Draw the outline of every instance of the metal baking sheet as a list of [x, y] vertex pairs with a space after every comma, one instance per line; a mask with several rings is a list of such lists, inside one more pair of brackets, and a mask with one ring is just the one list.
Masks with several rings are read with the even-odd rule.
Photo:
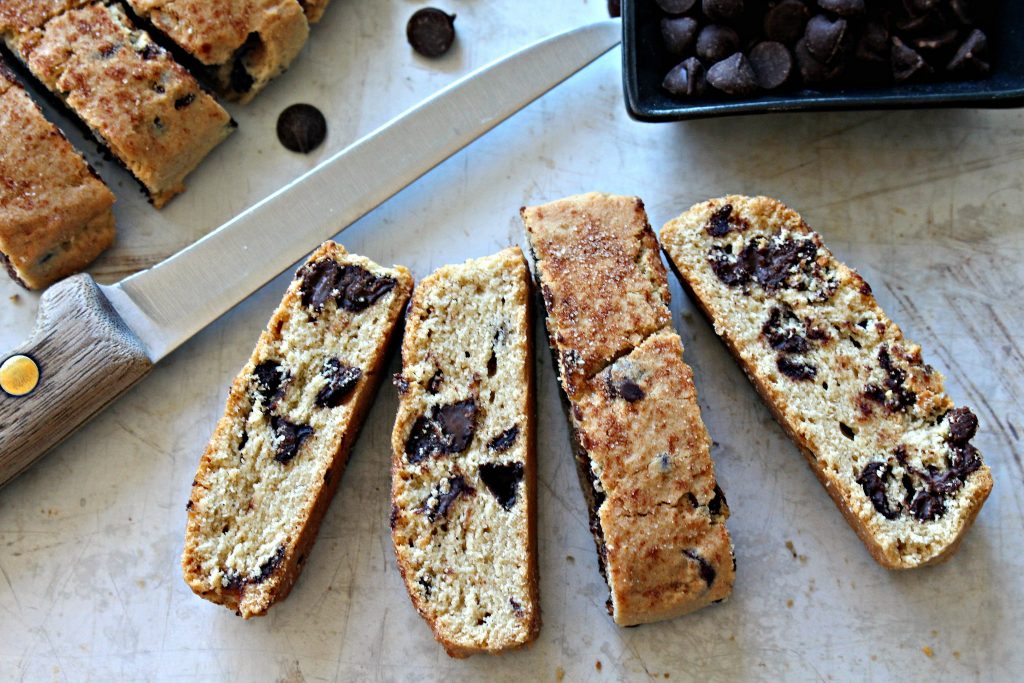
[[[729, 499], [738, 563], [736, 590], [729, 602], [669, 622], [622, 630], [610, 622], [548, 354], [538, 353], [542, 630], [532, 648], [500, 658], [448, 659], [412, 608], [396, 569], [387, 525], [389, 436], [397, 403], [394, 389], [383, 386], [303, 575], [289, 598], [262, 619], [245, 621], [190, 594], [178, 570], [187, 496], [199, 455], [223, 407], [227, 389], [285, 288], [288, 275], [276, 279], [161, 363], [152, 375], [0, 494], [0, 680], [309, 681], [509, 680], [1021, 680], [1024, 664], [1018, 636], [1024, 629], [1024, 469], [1021, 464], [1024, 291], [1024, 113], [1011, 110], [792, 114], [653, 125], [630, 121], [621, 102], [620, 55], [616, 50], [348, 229], [341, 239], [349, 250], [426, 275], [436, 267], [522, 242], [518, 207], [592, 189], [642, 196], [655, 228], [699, 200], [732, 192], [773, 194], [793, 206], [870, 282], [883, 306], [946, 376], [952, 397], [975, 408], [983, 424], [976, 441], [994, 471], [996, 487], [957, 556], [945, 565], [901, 574], [877, 567], [704, 321], [672, 280], [673, 313], [692, 365], [721, 483]], [[118, 195], [119, 243], [92, 270], [101, 281], [115, 280], [172, 253], [353, 140], [467, 71], [538, 37], [606, 16], [605, 2], [526, 0], [505, 4], [450, 0], [459, 35], [453, 54], [433, 63], [414, 56], [404, 41], [404, 20], [423, 2], [334, 0], [298, 62], [248, 107], [229, 107], [241, 127], [189, 180], [189, 190], [159, 213], [147, 205], [132, 180], [111, 162], [89, 152]], [[328, 141], [309, 157], [288, 153], [273, 136], [276, 115], [294, 101], [317, 104], [330, 121]], [[0, 348], [11, 348], [30, 331], [38, 299], [5, 280], [0, 283]], [[225, 268], [249, 268], [242, 254], [224, 254]]]

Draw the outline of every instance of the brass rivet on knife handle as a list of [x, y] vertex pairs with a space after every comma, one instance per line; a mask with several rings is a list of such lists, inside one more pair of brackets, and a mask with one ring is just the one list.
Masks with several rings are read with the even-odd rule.
[[32, 392], [38, 384], [40, 377], [40, 370], [36, 361], [29, 356], [22, 354], [18, 354], [8, 357], [0, 366], [0, 390], [12, 396], [24, 396]]
[[113, 310], [91, 277], [83, 274], [69, 278], [50, 287], [41, 298], [36, 327], [30, 339], [20, 347], [0, 356], [6, 359], [0, 368], [0, 382], [4, 391], [0, 395], [0, 486], [6, 483], [97, 413], [146, 374], [153, 367], [141, 343]]

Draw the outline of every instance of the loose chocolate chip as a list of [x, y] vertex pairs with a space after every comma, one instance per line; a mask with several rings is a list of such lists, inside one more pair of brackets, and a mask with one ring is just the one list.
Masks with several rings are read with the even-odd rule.
[[312, 105], [304, 103], [298, 103], [289, 106], [282, 111], [277, 120], [276, 130], [278, 138], [282, 145], [291, 151], [301, 153], [307, 153], [318, 147], [325, 139], [327, 131], [327, 126], [325, 118], [321, 111]]
[[254, 367], [255, 390], [256, 398], [265, 408], [281, 395], [285, 378], [281, 372], [281, 363], [272, 360], [263, 362]]
[[770, 312], [768, 320], [764, 324], [761, 331], [772, 348], [787, 353], [805, 353], [810, 347], [808, 340], [799, 333], [803, 330], [803, 326], [797, 317], [788, 308], [784, 311], [775, 306]]
[[947, 70], [965, 75], [980, 76], [987, 74], [990, 69], [989, 64], [980, 57], [987, 49], [987, 40], [985, 34], [976, 28], [967, 37], [947, 66]]
[[406, 441], [405, 448], [406, 456], [409, 463], [416, 464], [429, 457], [462, 452], [470, 445], [476, 426], [476, 404], [472, 398], [457, 403], [433, 407], [429, 416], [423, 415], [417, 418]]
[[847, 23], [845, 19], [830, 20], [826, 15], [818, 15], [811, 18], [806, 27], [805, 32], [806, 47], [812, 56], [823, 64], [829, 64], [841, 55], [847, 42]]
[[749, 59], [755, 74], [758, 85], [763, 89], [770, 90], [780, 87], [789, 79], [793, 64], [793, 60], [788, 50], [781, 42], [765, 41], [754, 46], [749, 53]]
[[967, 407], [961, 407], [953, 410], [948, 413], [946, 418], [949, 424], [949, 435], [947, 439], [951, 444], [960, 445], [965, 444], [975, 436], [978, 425], [978, 420], [975, 414]]
[[689, 11], [694, 5], [697, 0], [656, 0], [659, 7], [665, 12], [671, 14], [681, 14]]
[[661, 32], [664, 44], [669, 53], [676, 56], [681, 56], [690, 51], [694, 44], [698, 29], [698, 24], [696, 20], [690, 17], [680, 17], [676, 18], [666, 17], [661, 20]]
[[785, 44], [793, 44], [802, 36], [810, 13], [806, 5], [798, 0], [783, 0], [770, 8], [765, 15], [763, 23], [764, 33], [769, 40], [781, 42]]
[[662, 83], [663, 88], [672, 94], [681, 97], [693, 97], [703, 95], [707, 88], [706, 72], [702, 63], [695, 57], [690, 57], [679, 64], [669, 71]]
[[455, 38], [454, 22], [456, 17], [436, 8], [422, 8], [414, 13], [408, 21], [406, 28], [406, 34], [408, 42], [416, 52], [426, 57], [435, 58], [445, 54], [451, 47]]
[[860, 60], [879, 64], [888, 62], [890, 58], [890, 38], [889, 33], [885, 26], [878, 22], [868, 22], [864, 27], [855, 51], [855, 57]]
[[363, 311], [393, 289], [397, 281], [392, 277], [376, 275], [359, 266], [349, 265], [342, 268], [337, 283], [337, 300], [340, 307], [351, 312], [358, 312]]
[[778, 368], [783, 374], [792, 379], [798, 381], [811, 380], [815, 378], [817, 372], [814, 366], [794, 359], [788, 356], [779, 355], [776, 363]]
[[443, 373], [439, 368], [431, 377], [427, 385], [427, 392], [432, 395], [436, 395], [440, 390], [444, 377]]
[[898, 82], [904, 82], [914, 78], [930, 75], [933, 71], [920, 54], [894, 35], [891, 39], [891, 62], [893, 78]]
[[703, 28], [698, 35], [696, 43], [696, 55], [706, 64], [713, 64], [722, 60], [737, 52], [740, 45], [739, 37], [736, 31], [729, 27], [717, 24], [711, 24]]
[[283, 560], [285, 552], [284, 546], [279, 546], [273, 555], [260, 565], [259, 570], [259, 574], [249, 579], [247, 583], [259, 584], [267, 580], [279, 566]]
[[716, 572], [713, 566], [704, 558], [694, 550], [684, 550], [683, 554], [690, 559], [698, 563], [700, 577], [703, 579], [709, 588], [714, 583], [716, 576]]
[[744, 11], [744, 0], [702, 0], [702, 9], [705, 15], [710, 19], [714, 21], [722, 21], [736, 19], [742, 15]]
[[832, 65], [826, 65], [814, 57], [807, 48], [807, 38], [801, 38], [794, 47], [794, 57], [802, 79], [806, 85], [819, 85], [836, 79], [843, 73], [845, 65], [841, 60]]
[[892, 468], [884, 462], [877, 461], [868, 464], [863, 470], [857, 481], [862, 487], [866, 496], [868, 497], [875, 509], [887, 519], [892, 520], [896, 519], [901, 512], [899, 508], [893, 509], [890, 505], [886, 493], [886, 480], [892, 476]]
[[840, 16], [849, 17], [859, 16], [865, 13], [865, 0], [817, 0], [817, 4], [823, 9], [830, 11]]
[[468, 484], [463, 476], [458, 475], [447, 478], [447, 491], [441, 491], [439, 487], [432, 492], [430, 497], [421, 508], [421, 512], [427, 515], [428, 520], [432, 522], [439, 518], [446, 519], [451, 507], [460, 496], [469, 496], [475, 494], [476, 490]]
[[496, 436], [489, 441], [487, 445], [490, 450], [500, 453], [509, 449], [515, 442], [519, 433], [519, 427], [517, 423]]
[[333, 408], [338, 407], [357, 385], [362, 375], [361, 369], [343, 364], [339, 359], [329, 358], [324, 364], [321, 374], [328, 382], [318, 393], [314, 401], [317, 406]]
[[523, 464], [519, 462], [508, 464], [502, 464], [482, 463], [479, 467], [480, 478], [504, 509], [508, 511], [515, 505], [517, 498], [517, 490], [519, 482], [523, 479], [524, 469]]
[[175, 110], [180, 110], [185, 108], [191, 104], [195, 99], [195, 93], [189, 93], [175, 100], [174, 104]]
[[732, 204], [725, 204], [713, 212], [708, 222], [705, 226], [705, 230], [711, 237], [720, 237], [726, 235], [731, 228], [730, 219], [733, 209]]
[[277, 452], [274, 458], [277, 462], [285, 464], [292, 460], [298, 453], [304, 440], [314, 433], [314, 429], [307, 425], [298, 425], [278, 416], [271, 416], [271, 426], [278, 439]]
[[707, 78], [710, 85], [727, 94], [738, 96], [754, 94], [758, 89], [756, 76], [747, 58], [741, 53], [737, 52], [731, 56], [713, 65], [708, 71]]
[[327, 301], [333, 296], [340, 273], [340, 269], [337, 263], [331, 258], [324, 258], [301, 267], [296, 276], [302, 279], [300, 287], [301, 302], [304, 307], [312, 307], [315, 311], [319, 312]]

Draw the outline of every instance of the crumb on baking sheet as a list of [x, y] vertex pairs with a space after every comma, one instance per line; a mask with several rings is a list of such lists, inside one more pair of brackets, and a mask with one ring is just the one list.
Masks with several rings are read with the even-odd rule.
[[922, 651], [926, 656], [930, 658], [934, 656], [934, 650], [929, 646], [923, 646]]
[[561, 666], [557, 666], [555, 671], [555, 675], [556, 681], [560, 682], [564, 680], [565, 676], [565, 670]]
[[794, 600], [792, 599], [787, 599], [786, 604], [787, 608], [792, 608], [794, 605]]
[[595, 670], [599, 672], [602, 670], [602, 663], [600, 660], [596, 660], [595, 663]]
[[9, 296], [9, 300], [13, 303], [17, 304], [20, 303], [21, 298], [19, 294], [15, 293]]

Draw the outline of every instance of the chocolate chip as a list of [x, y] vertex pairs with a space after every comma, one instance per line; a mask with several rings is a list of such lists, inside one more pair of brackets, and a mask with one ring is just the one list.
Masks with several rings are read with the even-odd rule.
[[634, 382], [628, 378], [624, 378], [616, 384], [615, 388], [618, 396], [631, 403], [638, 401], [644, 398], [645, 394], [643, 390]]
[[840, 422], [839, 425], [840, 430], [844, 437], [850, 440], [855, 440], [855, 434], [852, 428], [844, 422]]
[[665, 12], [671, 14], [681, 14], [689, 11], [694, 5], [697, 0], [656, 0], [659, 7]]
[[706, 72], [702, 63], [695, 57], [690, 57], [679, 64], [669, 71], [662, 83], [663, 88], [672, 94], [681, 97], [691, 97], [703, 95], [707, 87]]
[[243, 430], [238, 443], [237, 449], [240, 453], [244, 449], [248, 442], [249, 436], [247, 431]]
[[711, 237], [721, 237], [727, 234], [732, 227], [730, 219], [733, 209], [732, 204], [725, 204], [714, 211], [705, 226], [705, 230]]
[[514, 614], [518, 617], [522, 617], [524, 614], [521, 604], [512, 598], [509, 599], [510, 606]]
[[312, 307], [316, 311], [322, 310], [323, 306], [333, 295], [340, 272], [338, 264], [332, 258], [323, 258], [314, 262], [304, 265], [296, 275], [302, 279], [300, 289], [302, 307]]
[[712, 248], [709, 257], [712, 268], [721, 281], [730, 286], [741, 286], [753, 280], [769, 291], [799, 284], [793, 280], [808, 268], [812, 269], [817, 255], [817, 245], [810, 239], [797, 240], [790, 238], [782, 239], [759, 236], [750, 240], [738, 256], [733, 256], [728, 249], [716, 246]]
[[433, 585], [429, 577], [420, 577], [417, 581], [422, 588], [423, 595], [425, 599], [430, 599]]
[[946, 67], [949, 71], [971, 76], [981, 76], [987, 74], [990, 69], [989, 64], [979, 56], [985, 52], [987, 47], [987, 40], [985, 35], [982, 31], [975, 29], [970, 33]]
[[819, 85], [837, 79], [844, 72], [845, 64], [840, 61], [833, 65], [826, 65], [814, 57], [807, 48], [807, 38], [801, 38], [794, 47], [794, 57], [802, 79], [806, 85]]
[[517, 490], [519, 482], [523, 479], [524, 469], [523, 464], [519, 462], [508, 464], [502, 464], [482, 463], [479, 467], [479, 476], [488, 489], [495, 497], [501, 507], [508, 511], [515, 505], [517, 498]]
[[321, 111], [312, 105], [304, 103], [298, 103], [289, 106], [282, 111], [277, 120], [276, 130], [278, 138], [282, 145], [291, 151], [301, 153], [307, 153], [318, 147], [325, 139], [327, 131], [327, 126], [325, 118]]
[[823, 9], [827, 10], [844, 17], [851, 17], [863, 15], [865, 12], [865, 0], [817, 0], [817, 4]]
[[108, 59], [118, 53], [122, 45], [117, 44], [113, 44], [102, 47], [99, 51], [100, 57], [103, 59]]
[[292, 460], [298, 453], [305, 439], [314, 434], [314, 429], [307, 425], [298, 425], [276, 415], [271, 417], [271, 426], [278, 440], [277, 451], [274, 458], [277, 462], [285, 464]]
[[894, 35], [891, 40], [891, 64], [893, 78], [898, 82], [903, 82], [931, 74], [932, 70], [920, 54]]
[[428, 520], [432, 522], [439, 518], [446, 518], [452, 506], [460, 496], [469, 496], [475, 494], [476, 490], [468, 484], [463, 476], [458, 475], [447, 478], [447, 491], [442, 491], [440, 486], [433, 491], [419, 511], [427, 515]]
[[892, 468], [884, 462], [878, 461], [868, 464], [857, 479], [862, 488], [876, 510], [887, 519], [894, 520], [900, 515], [900, 508], [895, 509], [890, 506], [886, 491], [887, 486], [886, 480], [892, 476]]
[[785, 44], [792, 44], [802, 36], [810, 13], [805, 4], [797, 0], [783, 0], [770, 8], [765, 15], [763, 23], [764, 33], [769, 40], [781, 42]]
[[488, 449], [499, 453], [508, 450], [515, 442], [519, 434], [519, 426], [516, 424], [502, 432], [490, 440], [487, 445]]
[[409, 384], [407, 380], [399, 373], [395, 373], [392, 380], [394, 385], [398, 391], [399, 395], [403, 395], [407, 393], [409, 388]]
[[667, 17], [662, 19], [660, 24], [662, 37], [665, 46], [669, 53], [676, 56], [681, 56], [690, 51], [694, 45], [698, 29], [698, 22], [690, 17], [683, 17], [675, 18]]
[[710, 19], [714, 21], [720, 21], [736, 19], [742, 15], [745, 8], [744, 0], [702, 0], [702, 9], [705, 15]]
[[142, 59], [147, 61], [156, 58], [162, 54], [162, 49], [153, 43], [147, 43], [139, 53], [141, 55]]
[[944, 496], [938, 493], [925, 489], [920, 489], [915, 494], [909, 505], [911, 511], [915, 518], [923, 522], [932, 521], [944, 514], [946, 510]]
[[610, 18], [616, 18], [621, 16], [621, 4], [620, 0], [607, 0], [607, 7]]
[[793, 64], [793, 60], [788, 50], [781, 42], [765, 41], [754, 46], [749, 53], [749, 59], [758, 84], [762, 89], [771, 90], [780, 87], [789, 79]]
[[338, 279], [337, 286], [338, 293], [336, 298], [340, 307], [351, 312], [358, 312], [363, 311], [393, 289], [396, 284], [396, 280], [388, 276], [378, 276], [361, 267], [353, 265], [347, 265], [342, 268]]
[[862, 61], [878, 63], [887, 63], [890, 58], [890, 35], [884, 25], [878, 22], [868, 22], [864, 28], [855, 50], [855, 57]]
[[737, 52], [731, 56], [713, 65], [708, 71], [707, 78], [710, 85], [727, 94], [739, 96], [754, 94], [758, 89], [756, 76], [747, 58], [741, 53]]
[[280, 565], [284, 558], [285, 550], [284, 546], [279, 546], [273, 555], [260, 565], [258, 575], [249, 579], [246, 583], [258, 584], [267, 580]]
[[244, 60], [248, 54], [260, 48], [263, 44], [257, 32], [250, 32], [245, 41], [235, 52], [229, 78], [229, 85], [232, 90], [240, 94], [248, 93], [256, 81], [245, 67]]
[[174, 104], [175, 110], [180, 110], [185, 108], [191, 104], [195, 99], [195, 93], [189, 93], [175, 100]]
[[805, 32], [806, 47], [808, 51], [815, 59], [824, 64], [829, 64], [843, 53], [847, 40], [847, 23], [845, 19], [830, 20], [826, 15], [818, 15], [811, 18], [806, 27]]
[[978, 420], [975, 414], [967, 407], [961, 407], [953, 410], [948, 413], [946, 418], [949, 424], [949, 435], [947, 439], [951, 444], [960, 445], [965, 444], [975, 436], [978, 425]]
[[777, 359], [776, 363], [778, 368], [783, 374], [792, 379], [798, 381], [811, 380], [815, 378], [817, 372], [815, 366], [800, 361], [787, 356], [780, 355]]
[[723, 491], [721, 489], [716, 482], [714, 490], [714, 495], [708, 504], [708, 509], [713, 516], [718, 516], [722, 514], [723, 508], [728, 509], [728, 503]]
[[775, 306], [770, 312], [768, 320], [764, 323], [761, 332], [772, 348], [787, 353], [805, 353], [810, 347], [808, 340], [802, 336], [803, 326], [797, 317], [788, 308], [784, 311]]
[[872, 383], [867, 385], [864, 390], [864, 396], [884, 405], [891, 412], [904, 411], [915, 404], [917, 397], [916, 393], [904, 386], [907, 376], [906, 371], [895, 366], [890, 355], [888, 345], [884, 344], [880, 347], [878, 354], [879, 365], [886, 375], [883, 381], [884, 388]]
[[472, 398], [452, 404], [432, 407], [429, 416], [423, 415], [417, 418], [406, 441], [405, 448], [406, 456], [409, 463], [416, 464], [429, 457], [462, 452], [470, 445], [476, 426], [476, 404]]
[[283, 394], [283, 386], [285, 379], [281, 372], [281, 363], [271, 360], [262, 362], [254, 368], [255, 392], [257, 400], [265, 408], [273, 402]]
[[314, 401], [317, 406], [333, 408], [338, 407], [357, 385], [362, 375], [361, 369], [343, 364], [339, 359], [329, 358], [324, 364], [321, 374], [328, 382], [318, 393]]
[[694, 550], [684, 550], [683, 553], [686, 557], [698, 563], [700, 577], [703, 579], [709, 588], [714, 583], [716, 576], [716, 572], [713, 566], [704, 558]]
[[713, 64], [722, 60], [737, 52], [740, 45], [739, 36], [735, 30], [727, 26], [712, 24], [703, 28], [698, 35], [696, 42], [696, 55], [707, 64]]
[[436, 395], [440, 390], [444, 377], [443, 373], [439, 368], [431, 377], [427, 385], [427, 392], [432, 395]]
[[429, 58], [436, 58], [446, 53], [451, 47], [455, 38], [454, 22], [456, 17], [436, 8], [422, 8], [414, 13], [408, 21], [406, 28], [406, 34], [408, 42], [417, 53]]

